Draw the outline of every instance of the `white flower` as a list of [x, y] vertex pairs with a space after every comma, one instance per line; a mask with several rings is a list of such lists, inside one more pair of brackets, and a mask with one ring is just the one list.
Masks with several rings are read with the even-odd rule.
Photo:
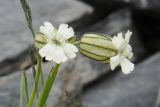
[[132, 49], [132, 48], [129, 44], [130, 37], [132, 33], [133, 32], [128, 31], [125, 35], [125, 38], [123, 38], [122, 33], [118, 33], [118, 35], [113, 37], [112, 42], [115, 46], [117, 48], [118, 52], [116, 56], [110, 58], [110, 63], [112, 71], [113, 70], [119, 65], [120, 65], [123, 73], [127, 74], [131, 72], [131, 70], [132, 72], [134, 68], [134, 64], [128, 60], [133, 56]]
[[43, 57], [45, 57], [46, 60], [53, 61], [57, 63], [65, 62], [67, 59], [71, 59], [75, 57], [77, 55], [74, 53], [78, 52], [78, 51], [77, 47], [67, 42], [68, 39], [74, 36], [74, 32], [73, 29], [66, 24], [60, 24], [58, 31], [55, 27], [54, 29], [54, 26], [49, 22], [44, 22], [44, 26], [40, 26], [40, 32], [44, 34], [45, 35], [47, 39], [47, 43], [39, 50], [39, 54]]

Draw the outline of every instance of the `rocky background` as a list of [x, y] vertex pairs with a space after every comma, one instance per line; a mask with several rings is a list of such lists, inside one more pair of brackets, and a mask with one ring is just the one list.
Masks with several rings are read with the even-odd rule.
[[[78, 54], [78, 57], [63, 64], [55, 82], [55, 85], [51, 92], [50, 97], [47, 103], [47, 107], [160, 107], [160, 66], [160, 12], [160, 0], [28, 0], [30, 6], [32, 11], [34, 28], [38, 31], [39, 26], [46, 20], [50, 21], [54, 24], [58, 25], [60, 23], [68, 23], [75, 28], [76, 34], [78, 37], [85, 32], [97, 32], [110, 35], [114, 35], [120, 32], [126, 32], [129, 28], [133, 33], [131, 43], [133, 47], [134, 56], [133, 60], [136, 64], [135, 69], [130, 75], [123, 75], [119, 68], [112, 72], [109, 66], [92, 60]], [[13, 106], [18, 107], [19, 99], [19, 85], [20, 73], [26, 71], [27, 73], [29, 85], [31, 87], [33, 83], [32, 77], [33, 78], [30, 66], [31, 62], [28, 49], [32, 46], [33, 42], [32, 36], [27, 26], [22, 8], [19, 0], [1, 0], [0, 3], [0, 77], [0, 107], [9, 107]], [[44, 75], [47, 76], [48, 72], [53, 65], [52, 61], [43, 64]]]

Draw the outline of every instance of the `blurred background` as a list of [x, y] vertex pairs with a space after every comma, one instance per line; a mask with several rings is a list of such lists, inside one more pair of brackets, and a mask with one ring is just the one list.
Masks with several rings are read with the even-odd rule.
[[[109, 66], [87, 58], [78, 53], [77, 58], [76, 58], [63, 64], [55, 82], [55, 85], [52, 89], [49, 99], [47, 103], [47, 107], [160, 107], [160, 96], [159, 92], [160, 86], [160, 52], [159, 54], [160, 46], [160, 0], [27, 0], [30, 6], [32, 13], [34, 30], [38, 31], [40, 25], [42, 25], [44, 21], [49, 21], [57, 26], [61, 23], [67, 23], [75, 29], [78, 40], [82, 34], [86, 32], [96, 32], [103, 33], [107, 35], [113, 36], [120, 32], [125, 32], [130, 29], [133, 33], [131, 37], [131, 44], [133, 48], [134, 56], [132, 60], [135, 62], [135, 69], [130, 75], [124, 75], [118, 67], [115, 71], [111, 71]], [[27, 26], [23, 11], [19, 0], [0, 0], [0, 107], [12, 107], [10, 106], [18, 107], [19, 99], [19, 87], [20, 73], [26, 71], [28, 78], [29, 87], [30, 89], [33, 83], [33, 78], [30, 66], [31, 66], [31, 61], [28, 50], [34, 43], [31, 33]], [[48, 72], [53, 65], [53, 62], [45, 62], [43, 66], [44, 75], [47, 76]]]

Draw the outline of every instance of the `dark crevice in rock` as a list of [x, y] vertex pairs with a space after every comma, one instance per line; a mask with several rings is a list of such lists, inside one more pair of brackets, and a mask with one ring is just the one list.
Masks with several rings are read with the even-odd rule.
[[70, 26], [71, 24], [75, 29], [75, 30], [79, 31], [83, 29], [85, 29], [102, 20], [112, 13], [113, 13], [118, 10], [124, 7], [130, 6], [128, 4], [120, 2], [119, 2], [115, 4], [96, 4], [96, 7], [93, 6], [94, 9], [92, 13], [90, 14], [86, 14], [82, 17], [81, 18], [74, 21], [70, 22]]
[[17, 71], [26, 69], [30, 67], [31, 63], [31, 62], [28, 49], [18, 55], [14, 57], [6, 59], [0, 63], [0, 70], [1, 68], [0, 72], [0, 76], [4, 76], [15, 72]]
[[[132, 15], [133, 23], [134, 23], [136, 28], [140, 35], [140, 38], [143, 44], [147, 49], [150, 54], [152, 54], [160, 50], [160, 41], [159, 43], [160, 39], [160, 35], [159, 37], [160, 31], [160, 13], [155, 11], [145, 10], [132, 10]], [[151, 13], [153, 14], [150, 14]]]

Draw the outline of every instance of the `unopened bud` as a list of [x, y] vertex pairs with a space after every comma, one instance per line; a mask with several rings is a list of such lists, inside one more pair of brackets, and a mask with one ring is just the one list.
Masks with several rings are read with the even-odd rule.
[[117, 54], [117, 50], [115, 46], [112, 43], [112, 39], [109, 37], [105, 35], [100, 34], [88, 33], [89, 34], [84, 34], [81, 39], [80, 42], [80, 52], [84, 55], [95, 60], [105, 63], [109, 63], [110, 57], [112, 57], [116, 55]]
[[35, 37], [35, 46], [39, 49], [43, 47], [47, 42], [47, 37], [41, 33], [37, 33]]

